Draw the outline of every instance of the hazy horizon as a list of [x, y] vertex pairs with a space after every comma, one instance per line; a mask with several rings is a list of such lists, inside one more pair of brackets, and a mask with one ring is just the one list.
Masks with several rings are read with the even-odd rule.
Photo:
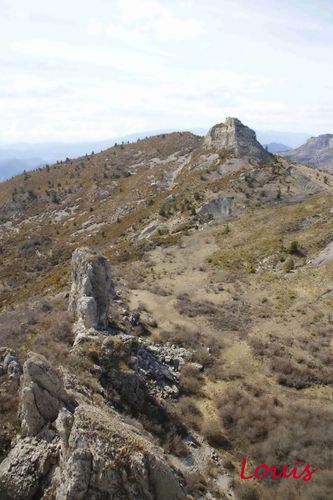
[[1, 14], [1, 53], [0, 98], [2, 112], [0, 118], [0, 143], [33, 142], [64, 142], [102, 140], [146, 130], [167, 129], [186, 130], [198, 127], [207, 128], [229, 116], [235, 116], [255, 130], [307, 132], [317, 135], [333, 131], [332, 85], [333, 67], [326, 62], [331, 59], [333, 6], [330, 0], [305, 1], [211, 0], [204, 3], [193, 0], [140, 0], [96, 0], [92, 8], [90, 2], [59, 0], [55, 5], [36, 0], [24, 4], [17, 0], [0, 0]]
[[[92, 139], [87, 138], [80, 140], [54, 140], [50, 139], [32, 141], [22, 140], [4, 142], [0, 139], [0, 147], [24, 146], [28, 145], [30, 146], [50, 144], [64, 144], [62, 145], [77, 143], [85, 144], [91, 142], [110, 142], [110, 146], [114, 145], [110, 141], [125, 139], [128, 140], [133, 136], [133, 140], [136, 140], [135, 137], [141, 138], [144, 134], [149, 134], [156, 135], [164, 133], [181, 132], [191, 132], [198, 135], [205, 135], [211, 127], [204, 128], [197, 126], [199, 127], [192, 127], [185, 129], [177, 129], [175, 126], [168, 129], [144, 130], [138, 131], [130, 131], [124, 135], [112, 137], [103, 137]], [[310, 137], [315, 135], [305, 131], [294, 132], [286, 130], [278, 130], [268, 129], [266, 130], [255, 130], [259, 142], [266, 142], [259, 139], [260, 135], [272, 135], [272, 143], [275, 135], [276, 137], [277, 143], [281, 134], [287, 136], [300, 138], [295, 141], [301, 145], [303, 137], [307, 136]], [[244, 121], [243, 124], [248, 126]], [[210, 125], [214, 126], [215, 124]]]

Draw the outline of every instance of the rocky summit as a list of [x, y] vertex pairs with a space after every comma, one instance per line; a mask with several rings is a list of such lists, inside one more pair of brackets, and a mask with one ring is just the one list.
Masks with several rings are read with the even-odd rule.
[[[258, 143], [254, 132], [234, 117], [212, 127], [205, 138], [186, 132], [157, 135], [30, 171], [0, 184], [0, 500], [170, 500], [319, 499], [332, 497], [331, 450], [333, 443], [332, 295], [333, 175], [268, 152]], [[246, 456], [246, 474], [253, 475], [261, 464], [284, 466], [298, 460], [317, 468], [312, 480], [242, 480], [240, 474]]]
[[265, 150], [257, 140], [255, 132], [248, 127], [243, 125], [241, 121], [236, 118], [228, 117], [225, 122], [214, 126], [208, 132], [204, 141], [204, 146], [219, 153], [229, 153], [233, 156], [240, 158], [248, 157], [255, 161], [263, 162], [271, 160], [271, 155]]

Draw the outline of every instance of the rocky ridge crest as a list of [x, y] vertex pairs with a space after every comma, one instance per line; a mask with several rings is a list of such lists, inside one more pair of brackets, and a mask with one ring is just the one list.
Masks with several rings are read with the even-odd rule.
[[[82, 355], [92, 342], [99, 359], [94, 369], [100, 388], [100, 401], [94, 401], [76, 385], [75, 375], [61, 369], [57, 370], [42, 356], [30, 352], [24, 365], [19, 388], [21, 432], [9, 453], [0, 465], [0, 498], [5, 499], [27, 500], [35, 498], [54, 498], [58, 500], [103, 499], [170, 500], [193, 499], [186, 477], [188, 466], [171, 455], [167, 455], [162, 445], [166, 434], [175, 433], [196, 444], [189, 461], [191, 469], [203, 470], [211, 459], [221, 467], [225, 493], [231, 495], [228, 477], [214, 451], [206, 443], [200, 442], [179, 423], [172, 420], [163, 406], [163, 398], [177, 395], [177, 374], [186, 357], [186, 352], [178, 352], [178, 362], [170, 358], [166, 364], [166, 347], [160, 351], [158, 347], [150, 348], [142, 340], [130, 335], [116, 334], [109, 327], [109, 302], [113, 292], [110, 264], [106, 258], [86, 248], [76, 250], [73, 255], [73, 282], [69, 306], [76, 319], [75, 332], [81, 331], [80, 341], [72, 348]], [[126, 410], [161, 427], [162, 436], [158, 440], [138, 426], [126, 421]], [[194, 498], [210, 499], [214, 497], [197, 491]]]
[[215, 152], [224, 154], [229, 152], [233, 157], [240, 158], [248, 157], [255, 160], [259, 161], [260, 163], [270, 161], [272, 157], [261, 145], [257, 140], [255, 132], [247, 126], [244, 126], [238, 118], [227, 117], [224, 123], [221, 123], [214, 126], [209, 130], [204, 140], [203, 147], [207, 149], [211, 149]]

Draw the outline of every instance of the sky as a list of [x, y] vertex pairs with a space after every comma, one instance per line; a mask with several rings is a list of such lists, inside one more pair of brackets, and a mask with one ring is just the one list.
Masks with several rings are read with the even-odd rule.
[[145, 130], [207, 128], [224, 120], [226, 116], [235, 116], [254, 129], [283, 130], [316, 134], [333, 132], [333, 0], [58, 0], [52, 3], [41, 0], [0, 0], [0, 143], [19, 142], [94, 140], [124, 135]]

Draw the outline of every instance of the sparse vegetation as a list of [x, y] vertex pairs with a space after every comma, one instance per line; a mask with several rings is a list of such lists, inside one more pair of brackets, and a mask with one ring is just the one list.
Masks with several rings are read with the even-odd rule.
[[284, 269], [286, 273], [288, 273], [292, 271], [295, 267], [295, 263], [294, 259], [290, 257], [290, 258], [287, 259], [283, 266]]
[[[102, 345], [93, 341], [85, 343], [74, 353], [70, 351], [73, 340], [71, 318], [66, 314], [70, 275], [70, 257], [74, 248], [87, 245], [95, 247], [110, 258], [117, 287], [132, 309], [138, 307], [156, 318], [149, 340], [184, 350], [188, 353], [179, 378], [179, 396], [166, 399], [165, 407], [175, 419], [202, 435], [230, 467], [231, 474], [237, 478], [243, 453], [270, 464], [291, 462], [296, 456], [321, 468], [316, 482], [296, 490], [292, 484], [267, 482], [258, 484], [235, 483], [236, 494], [243, 499], [329, 499], [332, 489], [332, 409], [333, 360], [330, 350], [333, 270], [329, 263], [317, 267], [306, 264], [329, 244], [333, 233], [331, 211], [331, 176], [327, 173], [327, 181], [316, 173], [308, 178], [323, 190], [308, 195], [301, 183], [290, 176], [285, 161], [264, 168], [220, 174], [220, 164], [202, 167], [197, 150], [190, 159], [187, 155], [201, 140], [185, 134], [170, 134], [112, 148], [104, 152], [54, 165], [20, 176], [0, 185], [1, 250], [0, 255], [0, 296], [3, 308], [0, 314], [0, 344], [16, 349], [22, 362], [30, 349], [43, 354], [56, 366], [63, 365], [74, 372], [82, 393], [101, 397], [102, 388], [97, 375]], [[17, 429], [17, 397], [9, 394], [4, 380], [0, 380], [0, 448], [5, 454]], [[165, 433], [158, 424], [139, 422], [163, 443], [167, 452], [185, 461], [191, 448], [178, 428]], [[200, 218], [199, 211], [203, 203], [221, 193], [234, 197], [235, 211], [221, 220]], [[102, 359], [111, 369], [128, 370], [130, 357], [113, 335], [111, 339], [114, 357]], [[169, 157], [175, 153], [188, 159], [188, 168], [181, 169], [171, 190], [172, 175], [176, 166]], [[128, 321], [112, 310], [113, 332], [126, 331]], [[205, 478], [189, 477], [195, 497], [199, 488], [205, 491]], [[154, 234], [141, 238], [142, 229], [158, 221]], [[130, 333], [142, 337], [148, 333], [134, 326]], [[164, 204], [171, 193], [176, 201]], [[221, 165], [229, 160], [221, 155]]]
[[299, 243], [297, 240], [293, 240], [289, 245], [287, 249], [287, 252], [292, 255], [297, 255], [295, 256], [303, 255], [303, 254], [300, 248]]

